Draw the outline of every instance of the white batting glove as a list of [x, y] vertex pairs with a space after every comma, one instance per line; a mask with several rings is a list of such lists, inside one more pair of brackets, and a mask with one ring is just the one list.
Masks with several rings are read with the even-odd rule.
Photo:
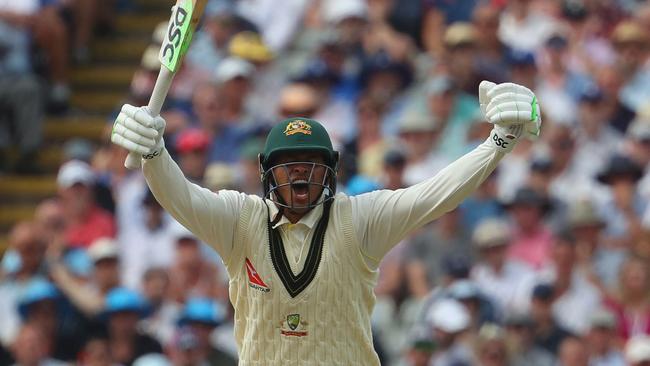
[[487, 121], [495, 125], [490, 136], [495, 145], [500, 149], [506, 152], [511, 151], [521, 136], [534, 140], [539, 136], [541, 125], [540, 111], [536, 96], [529, 88], [513, 83], [496, 84], [488, 81], [482, 81], [479, 87], [479, 99], [481, 109]]
[[166, 124], [165, 120], [159, 116], [155, 117], [150, 114], [146, 107], [136, 107], [125, 103], [115, 121], [111, 135], [111, 141], [115, 144], [120, 146], [130, 151], [141, 155], [145, 159], [151, 159], [159, 155], [164, 147], [163, 135]]

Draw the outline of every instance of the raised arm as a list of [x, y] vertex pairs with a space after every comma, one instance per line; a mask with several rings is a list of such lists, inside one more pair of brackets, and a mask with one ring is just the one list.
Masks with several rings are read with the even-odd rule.
[[536, 99], [533, 93], [525, 87], [510, 83], [496, 85], [488, 82], [482, 82], [479, 91], [481, 107], [487, 121], [495, 125], [488, 139], [475, 149], [454, 162], [429, 179], [411, 187], [394, 191], [384, 190], [358, 196], [352, 198], [353, 216], [358, 229], [357, 236], [362, 251], [369, 260], [377, 264], [390, 249], [414, 230], [452, 210], [476, 189], [493, 171], [504, 156], [513, 149], [520, 137], [537, 137], [541, 121]]
[[139, 108], [125, 104], [115, 122], [111, 138], [114, 143], [143, 156], [143, 169], [146, 180], [152, 192], [158, 201], [176, 220], [195, 234], [199, 238], [213, 247], [226, 262], [233, 247], [234, 233], [241, 209], [247, 196], [239, 192], [229, 191], [212, 192], [188, 181], [178, 166], [171, 158], [165, 148], [162, 136], [165, 128], [165, 121], [160, 117], [152, 117], [144, 107]]

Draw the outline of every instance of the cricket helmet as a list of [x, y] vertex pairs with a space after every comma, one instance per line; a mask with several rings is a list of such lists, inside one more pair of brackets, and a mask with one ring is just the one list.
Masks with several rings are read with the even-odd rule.
[[[287, 169], [294, 163], [277, 164], [273, 161], [280, 155], [295, 152], [316, 152], [324, 158], [325, 164], [311, 162], [312, 168], [308, 184], [321, 186], [325, 191], [324, 198], [310, 204], [309, 207], [313, 207], [333, 198], [336, 190], [336, 174], [338, 169], [339, 153], [333, 149], [331, 140], [325, 128], [316, 120], [298, 117], [294, 117], [285, 120], [275, 125], [268, 134], [263, 151], [259, 156], [259, 163], [262, 182], [265, 196], [281, 206], [290, 208], [294, 207], [292, 202], [285, 202], [277, 195], [272, 195], [280, 186], [274, 181], [273, 170], [279, 167]], [[311, 177], [316, 166], [325, 166], [326, 173], [322, 182], [312, 182]], [[293, 181], [282, 185], [288, 185], [293, 188]]]

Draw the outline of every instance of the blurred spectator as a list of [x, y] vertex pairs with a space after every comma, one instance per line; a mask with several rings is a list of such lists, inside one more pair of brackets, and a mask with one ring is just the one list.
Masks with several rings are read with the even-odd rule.
[[422, 114], [416, 114], [416, 112], [406, 111], [399, 121], [398, 130], [398, 139], [400, 145], [405, 147], [407, 160], [404, 175], [404, 180], [407, 185], [412, 185], [423, 181], [430, 177], [432, 172], [438, 172], [447, 165], [448, 160], [436, 152], [438, 141], [440, 141], [440, 135], [441, 127], [439, 122], [435, 117]]
[[471, 276], [480, 290], [494, 302], [500, 314], [505, 315], [514, 312], [522, 312], [528, 307], [529, 295], [535, 280], [535, 275], [530, 267], [519, 261], [507, 258], [508, 249], [512, 242], [511, 230], [507, 223], [500, 219], [490, 218], [480, 222], [473, 233], [472, 241], [479, 251], [480, 261], [472, 269]]
[[438, 346], [431, 359], [430, 365], [437, 366], [468, 366], [472, 365], [472, 355], [470, 347], [463, 338], [463, 333], [470, 327], [470, 317], [466, 309], [457, 301], [450, 299], [442, 299], [432, 305], [432, 307], [428, 310], [426, 320], [431, 328], [435, 342]]
[[201, 130], [197, 129], [186, 129], [180, 133], [176, 140], [175, 151], [176, 149], [178, 163], [184, 175], [191, 181], [197, 183], [202, 181], [207, 162], [207, 152], [210, 145], [210, 141], [208, 135]]
[[406, 157], [399, 149], [386, 152], [383, 156], [383, 170], [381, 181], [385, 189], [395, 190], [406, 187], [407, 185], [404, 181], [404, 173], [406, 165]]
[[478, 331], [484, 324], [491, 323], [495, 323], [497, 320], [496, 308], [490, 299], [484, 295], [473, 280], [467, 279], [456, 281], [449, 287], [449, 296], [458, 301], [465, 307], [470, 317], [470, 324], [469, 329], [474, 332]]
[[78, 359], [78, 364], [81, 366], [118, 366], [118, 364], [112, 362], [112, 360], [107, 337], [101, 334], [92, 334], [87, 338], [83, 349], [80, 353]]
[[473, 232], [479, 223], [484, 220], [490, 218], [498, 218], [504, 215], [504, 210], [497, 197], [497, 182], [499, 171], [495, 169], [483, 182], [470, 197], [466, 198], [459, 206], [463, 219], [463, 229], [468, 231]]
[[424, 2], [425, 7], [423, 20], [422, 37], [425, 50], [434, 55], [438, 55], [442, 53], [443, 45], [443, 36], [446, 25], [456, 22], [469, 21], [474, 9], [479, 2], [478, 0], [464, 1], [453, 1], [453, 2], [437, 0], [429, 0]]
[[16, 262], [12, 266], [11, 270], [0, 283], [0, 325], [0, 340], [6, 345], [10, 345], [18, 332], [20, 324], [18, 305], [21, 296], [27, 289], [32, 281], [44, 274], [45, 268], [43, 261], [45, 252], [46, 244], [33, 222], [19, 222], [14, 226], [9, 234], [9, 249], [18, 255], [14, 257]]
[[536, 56], [531, 52], [514, 49], [509, 49], [506, 56], [507, 64], [510, 70], [510, 81], [530, 88], [535, 89], [539, 81], [538, 70], [536, 63]]
[[164, 355], [159, 353], [150, 353], [139, 357], [133, 362], [133, 366], [172, 366], [172, 364], [168, 358]]
[[650, 287], [650, 271], [647, 262], [639, 258], [631, 257], [623, 265], [620, 271], [617, 291], [605, 299], [605, 304], [613, 311], [617, 318], [618, 330], [619, 336], [626, 340], [632, 337], [643, 334], [650, 334]]
[[212, 163], [205, 170], [202, 185], [214, 192], [225, 189], [228, 190], [233, 190], [238, 189], [236, 173], [235, 169], [231, 165], [220, 163]]
[[650, 98], [650, 71], [646, 64], [648, 60], [648, 47], [650, 44], [650, 39], [646, 30], [637, 22], [633, 20], [625, 20], [618, 24], [612, 33], [611, 40], [619, 56], [616, 64], [621, 86], [618, 96], [620, 103], [626, 108], [634, 112], [638, 111]]
[[135, 359], [145, 354], [152, 353], [162, 353], [162, 347], [156, 340], [147, 335], [140, 333], [137, 326], [139, 321], [149, 314], [150, 309], [149, 306], [139, 294], [125, 288], [118, 288], [113, 289], [107, 294], [103, 311], [101, 317], [106, 323], [108, 331], [109, 346], [114, 362], [126, 365], [131, 365]]
[[[480, 2], [474, 9], [472, 16], [472, 23], [474, 27], [476, 35], [476, 56], [474, 61], [479, 80], [486, 79], [497, 83], [509, 81], [521, 84], [530, 88], [531, 85], [514, 80], [514, 77], [510, 78], [508, 74], [509, 66], [507, 58], [508, 52], [508, 47], [498, 38], [499, 18], [499, 9], [491, 3], [487, 2]], [[471, 90], [473, 95], [475, 89]]]
[[52, 266], [51, 271], [51, 275], [56, 284], [65, 294], [76, 307], [88, 316], [94, 316], [100, 312], [104, 303], [104, 298], [109, 292], [120, 284], [120, 262], [117, 244], [113, 239], [105, 238], [99, 238], [92, 243], [88, 250], [88, 254], [93, 264], [93, 275], [91, 281], [85, 281], [75, 277], [71, 271], [61, 264], [59, 255], [54, 254], [50, 260]]
[[459, 89], [469, 94], [474, 94], [477, 89], [480, 82], [476, 67], [476, 53], [478, 37], [477, 30], [471, 23], [465, 22], [456, 22], [449, 25], [446, 30], [443, 38], [443, 42], [445, 47], [445, 57], [444, 62], [449, 72], [449, 76], [456, 82]]
[[255, 67], [247, 61], [234, 57], [230, 57], [221, 61], [215, 71], [214, 77], [219, 89], [220, 103], [223, 103], [222, 112], [222, 118], [229, 124], [237, 124], [243, 122], [248, 118], [252, 118], [251, 111], [247, 111], [247, 97], [251, 89], [252, 81], [255, 75]]
[[144, 212], [142, 213], [143, 225], [133, 225], [128, 229], [124, 228], [121, 230], [129, 235], [122, 235], [119, 242], [120, 253], [122, 265], [122, 279], [127, 287], [134, 289], [140, 288], [143, 275], [150, 267], [162, 267], [169, 268], [173, 264], [175, 251], [176, 251], [174, 234], [177, 227], [175, 222], [162, 208], [148, 188], [140, 202]]
[[644, 197], [650, 197], [650, 176], [648, 167], [650, 166], [650, 107], [648, 111], [644, 111], [636, 117], [629, 127], [626, 133], [623, 147], [624, 153], [640, 167], [644, 170], [644, 175], [638, 184], [639, 193]]
[[474, 123], [478, 105], [476, 97], [468, 94], [459, 89], [455, 81], [448, 76], [444, 75], [440, 75], [426, 81], [425, 90], [427, 101], [428, 113], [439, 122], [441, 133], [439, 138], [440, 144], [438, 148], [438, 153], [449, 159], [455, 159], [467, 151], [467, 143], [466, 138], [470, 123]]
[[567, 337], [561, 342], [558, 354], [558, 363], [563, 366], [589, 366], [589, 358], [587, 348], [583, 339], [576, 337]]
[[553, 314], [558, 324], [574, 334], [581, 335], [587, 331], [589, 326], [589, 314], [599, 306], [601, 299], [601, 294], [584, 271], [577, 264], [577, 253], [575, 239], [567, 232], [563, 232], [556, 236], [552, 249], [552, 261], [540, 276], [542, 280], [552, 283], [553, 289]]
[[571, 335], [571, 333], [558, 324], [553, 313], [552, 305], [556, 294], [553, 285], [542, 283], [537, 285], [532, 289], [530, 315], [534, 325], [535, 339], [535, 344], [555, 355], [558, 353], [558, 349], [563, 340]]
[[493, 323], [486, 323], [479, 330], [477, 336], [475, 348], [475, 358], [478, 366], [510, 366], [509, 353], [505, 330], [499, 326]]
[[637, 183], [641, 179], [643, 172], [642, 168], [635, 163], [628, 157], [620, 155], [615, 155], [610, 158], [605, 167], [597, 176], [598, 181], [608, 186], [608, 193], [603, 204], [602, 211], [605, 216], [606, 227], [605, 232], [608, 245], [615, 247], [624, 247], [629, 246], [632, 239], [638, 235], [641, 223], [640, 218], [647, 206], [647, 201], [641, 199]]
[[595, 284], [610, 289], [615, 288], [618, 282], [618, 276], [620, 268], [627, 256], [627, 250], [624, 248], [619, 248], [608, 246], [604, 240], [603, 231], [606, 225], [605, 221], [594, 205], [590, 200], [580, 200], [573, 203], [569, 209], [567, 220], [568, 225], [572, 235], [576, 241], [576, 250], [578, 265], [585, 271], [585, 275]]
[[533, 52], [540, 47], [557, 27], [557, 21], [532, 7], [533, 1], [529, 0], [514, 0], [508, 2], [507, 6], [501, 14], [499, 28], [499, 36], [502, 41], [511, 48]]
[[163, 345], [167, 344], [171, 341], [174, 332], [176, 319], [181, 310], [179, 304], [169, 298], [169, 292], [170, 282], [169, 275], [166, 269], [158, 267], [152, 267], [145, 271], [142, 280], [142, 294], [151, 307], [152, 312], [143, 323], [143, 328]]
[[201, 349], [200, 342], [196, 333], [191, 328], [182, 327], [177, 330], [175, 336], [171, 343], [167, 348], [170, 356], [171, 364], [175, 366], [196, 365], [198, 366], [211, 365], [207, 358], [203, 349]]
[[170, 275], [171, 283], [170, 290], [171, 298], [182, 303], [188, 298], [194, 296], [214, 298], [218, 296], [220, 292], [220, 278], [218, 270], [212, 263], [208, 262], [202, 253], [200, 241], [188, 230], [183, 227], [178, 227], [175, 237], [176, 249], [175, 262], [170, 270]]
[[617, 325], [615, 315], [607, 309], [602, 308], [595, 311], [591, 316], [590, 330], [585, 337], [588, 346], [590, 357], [589, 365], [598, 366], [625, 366], [625, 361], [622, 352], [617, 348], [616, 341], [616, 329]]
[[446, 285], [441, 282], [445, 269], [444, 262], [451, 257], [464, 257], [466, 265], [471, 265], [475, 253], [471, 246], [470, 235], [462, 229], [460, 211], [456, 209], [445, 214], [431, 224], [426, 226], [422, 231], [413, 235], [407, 248], [406, 256], [412, 271], [419, 274], [412, 277], [410, 286], [415, 289], [417, 293], [425, 293], [435, 285]]
[[215, 328], [221, 325], [226, 315], [223, 306], [211, 299], [205, 298], [189, 298], [178, 320], [179, 329], [188, 329], [196, 336], [196, 352], [211, 365], [236, 365], [238, 362], [222, 349], [211, 344], [211, 334]]
[[97, 206], [93, 192], [93, 187], [96, 181], [95, 175], [88, 164], [81, 161], [72, 160], [66, 163], [60, 167], [57, 177], [58, 192], [64, 212], [66, 224], [65, 241], [73, 247], [88, 247], [96, 239], [102, 237], [115, 237], [116, 229], [113, 217], [107, 212]]
[[224, 119], [223, 108], [223, 102], [220, 98], [220, 94], [216, 86], [212, 84], [201, 84], [195, 88], [192, 100], [192, 106], [195, 116], [195, 125], [205, 133], [211, 143], [209, 150], [208, 157], [208, 162], [225, 162], [232, 163], [237, 161], [239, 154], [239, 147], [244, 137], [242, 131], [235, 125], [230, 124]]
[[63, 366], [67, 363], [50, 358], [50, 351], [48, 348], [48, 339], [41, 328], [34, 324], [29, 324], [23, 326], [20, 330], [12, 347], [13, 352], [13, 356], [16, 362], [14, 366], [31, 365], [56, 366]]
[[419, 329], [411, 334], [407, 343], [405, 353], [399, 365], [410, 366], [428, 366], [431, 356], [435, 350], [436, 346], [429, 331], [424, 329]]
[[550, 258], [550, 253], [552, 244], [553, 236], [551, 232], [544, 222], [544, 217], [552, 208], [548, 199], [532, 189], [527, 187], [523, 187], [516, 191], [514, 198], [504, 205], [513, 219], [513, 237], [512, 244], [509, 248], [509, 256], [514, 259], [524, 262], [537, 271], [544, 266]]
[[510, 365], [515, 366], [550, 366], [555, 365], [555, 359], [553, 355], [544, 349], [538, 346], [534, 342], [533, 323], [531, 318], [527, 315], [520, 313], [515, 312], [507, 314], [504, 323], [506, 330], [507, 341], [510, 346], [511, 357], [511, 361]]

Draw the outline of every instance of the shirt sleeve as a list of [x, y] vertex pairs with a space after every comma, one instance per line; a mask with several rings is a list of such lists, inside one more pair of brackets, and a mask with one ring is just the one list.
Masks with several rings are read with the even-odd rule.
[[450, 164], [433, 177], [410, 187], [393, 191], [389, 190], [382, 190], [351, 197], [353, 219], [362, 253], [377, 265], [386, 253], [412, 231], [454, 209], [460, 202], [474, 191], [492, 172], [505, 153], [497, 150], [489, 139], [472, 151]]
[[159, 157], [143, 161], [143, 171], [148, 185], [157, 200], [176, 220], [217, 251], [224, 261], [227, 261], [234, 245], [234, 234], [241, 211], [247, 196], [239, 192], [222, 190], [216, 193], [188, 181], [176, 163], [172, 159], [164, 148], [162, 153]]

